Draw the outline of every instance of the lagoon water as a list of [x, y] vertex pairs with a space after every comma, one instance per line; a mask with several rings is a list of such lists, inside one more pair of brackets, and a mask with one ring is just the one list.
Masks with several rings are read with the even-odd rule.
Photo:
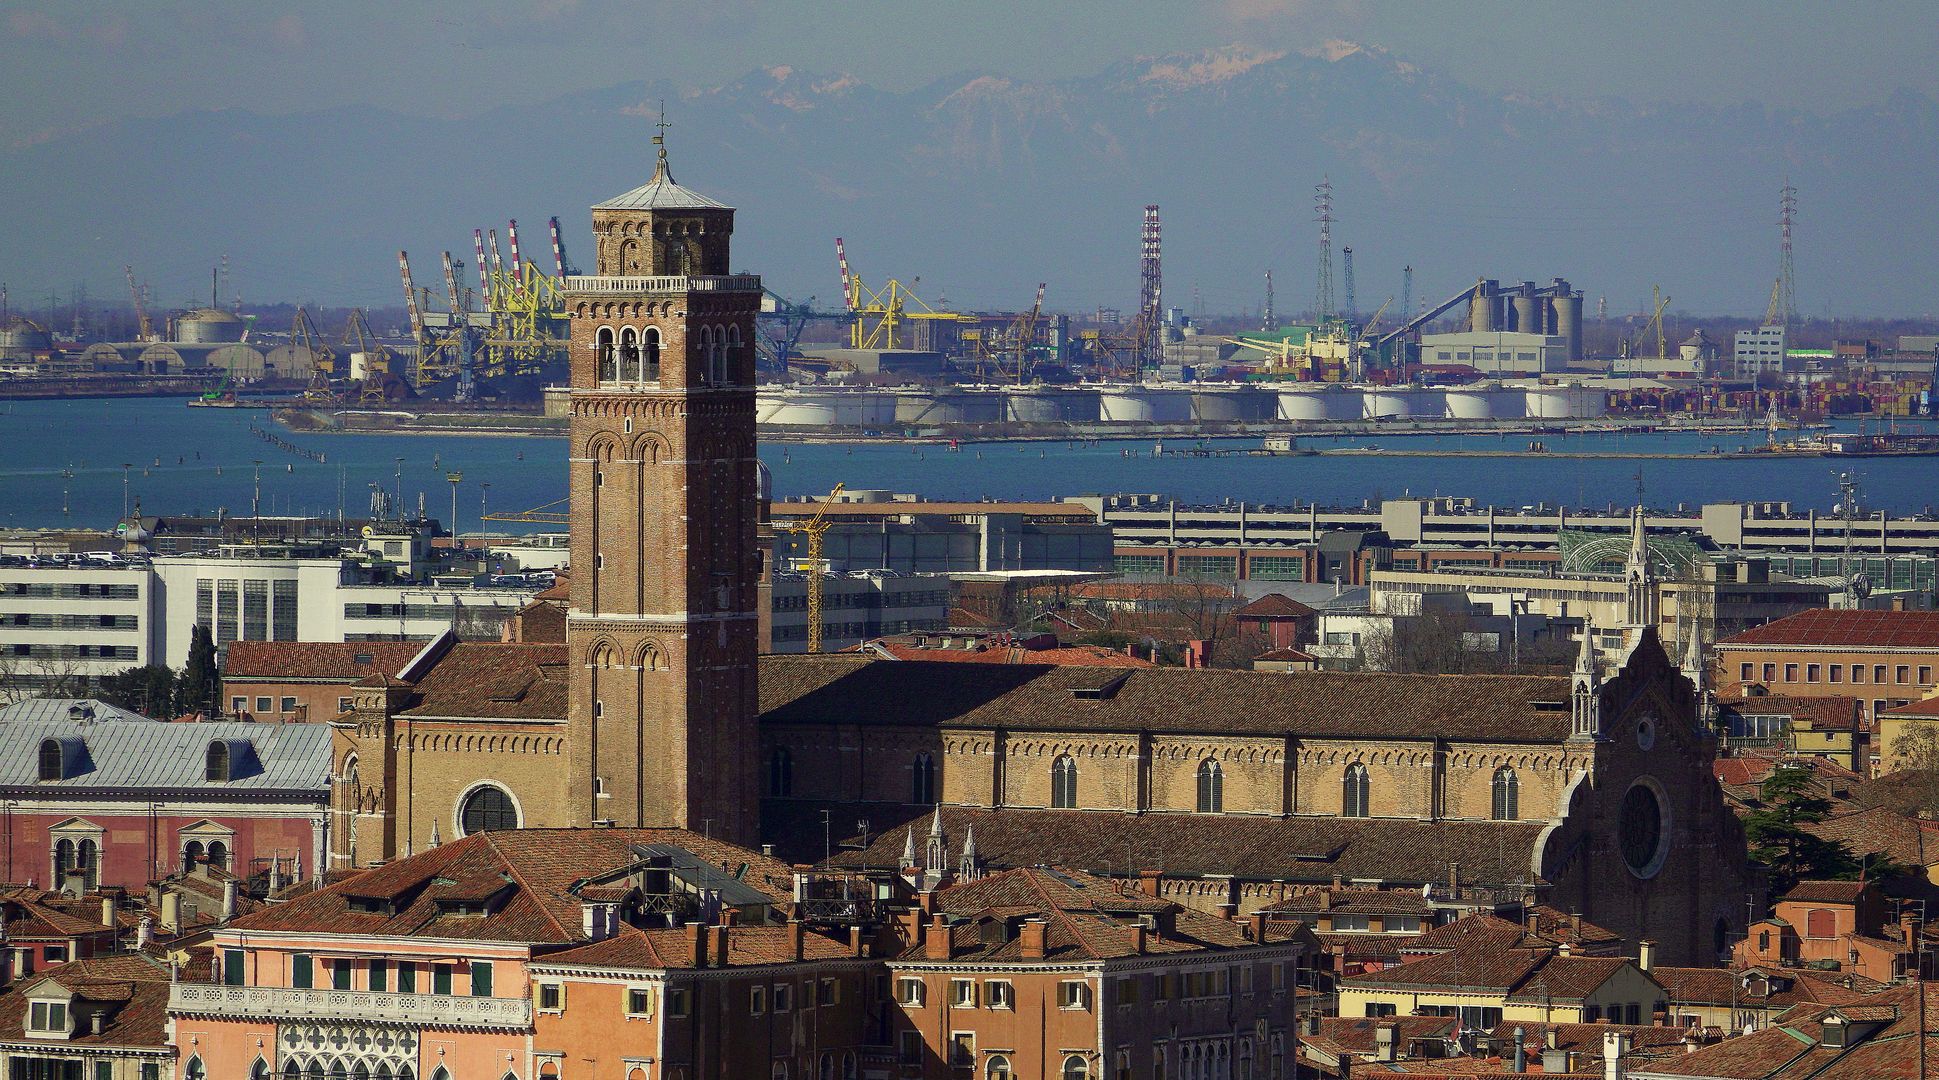
[[[955, 453], [936, 445], [762, 443], [761, 454], [772, 470], [778, 497], [826, 493], [835, 483], [916, 493], [932, 499], [1041, 499], [1088, 492], [1150, 492], [1190, 501], [1348, 505], [1401, 495], [1452, 495], [1500, 505], [1551, 504], [1598, 507], [1636, 502], [1639, 472], [1645, 501], [1656, 506], [1732, 500], [1789, 500], [1797, 508], [1831, 509], [1841, 468], [1855, 473], [1866, 509], [1915, 514], [1939, 502], [1939, 458], [1704, 460], [1380, 457], [1153, 456], [1150, 437], [1082, 444], [1032, 442], [967, 444]], [[451, 513], [447, 472], [461, 471], [457, 526], [464, 531], [478, 529], [481, 490], [492, 511], [529, 509], [564, 497], [565, 440], [559, 438], [293, 434], [271, 423], [266, 410], [189, 409], [175, 398], [0, 402], [0, 526], [113, 526], [126, 494], [150, 514], [249, 513], [259, 460], [263, 514], [366, 514], [372, 484], [395, 491], [400, 457], [407, 505], [423, 494], [427, 513], [442, 520]], [[1677, 452], [1736, 449], [1760, 435], [1539, 435], [1550, 451]], [[1530, 435], [1301, 438], [1309, 448], [1377, 444], [1388, 450], [1520, 449]], [[268, 427], [290, 443], [325, 454], [323, 464], [292, 454], [251, 435], [251, 426]], [[1257, 439], [1208, 441], [1212, 449], [1256, 448]], [[1171, 450], [1191, 445], [1170, 438]]]

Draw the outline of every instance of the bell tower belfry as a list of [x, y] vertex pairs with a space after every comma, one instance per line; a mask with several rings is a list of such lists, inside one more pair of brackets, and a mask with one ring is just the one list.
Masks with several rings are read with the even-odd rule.
[[562, 294], [570, 319], [570, 550], [568, 776], [562, 777], [574, 825], [676, 826], [744, 844], [757, 842], [759, 793], [756, 783], [757, 580], [754, 322], [763, 290], [758, 276], [728, 273], [734, 210], [674, 182], [661, 138], [655, 173], [646, 184], [592, 207], [597, 272], [564, 279]]

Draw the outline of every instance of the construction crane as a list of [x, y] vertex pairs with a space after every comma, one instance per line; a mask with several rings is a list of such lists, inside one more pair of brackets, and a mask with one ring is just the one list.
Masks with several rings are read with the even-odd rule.
[[822, 646], [822, 564], [825, 535], [834, 524], [827, 519], [828, 508], [837, 501], [844, 489], [844, 484], [838, 483], [809, 520], [784, 523], [771, 523], [775, 532], [799, 533], [807, 537], [807, 635], [806, 652], [813, 654], [821, 653]]
[[818, 311], [814, 309], [815, 297], [811, 296], [800, 302], [791, 301], [768, 289], [763, 289], [766, 298], [756, 316], [757, 346], [763, 360], [786, 375], [789, 358], [795, 355], [797, 344], [809, 321], [834, 320], [847, 321], [850, 317], [846, 311], [838, 312]]
[[1031, 362], [1038, 326], [1040, 322], [1047, 283], [1039, 282], [1030, 312], [1018, 317], [1013, 327], [1013, 344], [1015, 351], [1015, 377], [1018, 384], [1028, 381], [1032, 367]]
[[[892, 277], [880, 289], [871, 289], [850, 269], [843, 239], [836, 237], [836, 251], [843, 284], [844, 306], [851, 320], [850, 347], [857, 349], [890, 350], [907, 347], [909, 343], [897, 334], [908, 323], [961, 322], [974, 320], [960, 313], [936, 309], [919, 298], [913, 290], [921, 282], [919, 277], [907, 285]], [[934, 348], [933, 338], [917, 347]]]
[[483, 515], [481, 520], [492, 521], [554, 524], [569, 524], [571, 520], [569, 512], [555, 511], [549, 508], [567, 504], [570, 497], [558, 499], [529, 510], [513, 512], [496, 512]]
[[146, 303], [146, 290], [136, 282], [131, 265], [126, 265], [124, 268], [138, 322], [138, 341], [150, 341], [152, 334], [152, 326]]
[[1766, 314], [1761, 326], [1777, 326], [1782, 325], [1783, 307], [1782, 295], [1783, 279], [1780, 277], [1775, 279]]
[[1672, 298], [1662, 294], [1659, 286], [1652, 286], [1652, 314], [1634, 337], [1624, 339], [1621, 343], [1621, 353], [1624, 358], [1633, 357], [1653, 328], [1656, 341], [1656, 357], [1663, 358], [1666, 352], [1665, 333], [1662, 318], [1664, 312]]

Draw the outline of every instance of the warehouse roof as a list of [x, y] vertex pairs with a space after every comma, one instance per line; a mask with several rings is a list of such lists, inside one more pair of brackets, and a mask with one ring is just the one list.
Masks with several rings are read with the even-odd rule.
[[[330, 727], [319, 724], [262, 724], [245, 722], [159, 723], [142, 718], [74, 720], [63, 718], [23, 720], [0, 724], [0, 788], [53, 789], [179, 789], [326, 792], [332, 761]], [[62, 747], [62, 778], [40, 780], [40, 748], [50, 739]], [[231, 779], [214, 782], [206, 778], [208, 747], [215, 742], [225, 743]]]

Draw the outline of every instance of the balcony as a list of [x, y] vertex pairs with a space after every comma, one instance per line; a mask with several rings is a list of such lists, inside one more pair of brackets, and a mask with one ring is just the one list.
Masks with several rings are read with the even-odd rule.
[[761, 292], [762, 286], [759, 275], [743, 275], [717, 276], [569, 276], [564, 279], [563, 290], [567, 292], [629, 294], [640, 293], [723, 292]]
[[169, 1012], [174, 1015], [190, 1015], [241, 1020], [317, 1020], [392, 1023], [456, 1029], [529, 1029], [533, 1023], [529, 999], [315, 989], [177, 983], [170, 987]]

